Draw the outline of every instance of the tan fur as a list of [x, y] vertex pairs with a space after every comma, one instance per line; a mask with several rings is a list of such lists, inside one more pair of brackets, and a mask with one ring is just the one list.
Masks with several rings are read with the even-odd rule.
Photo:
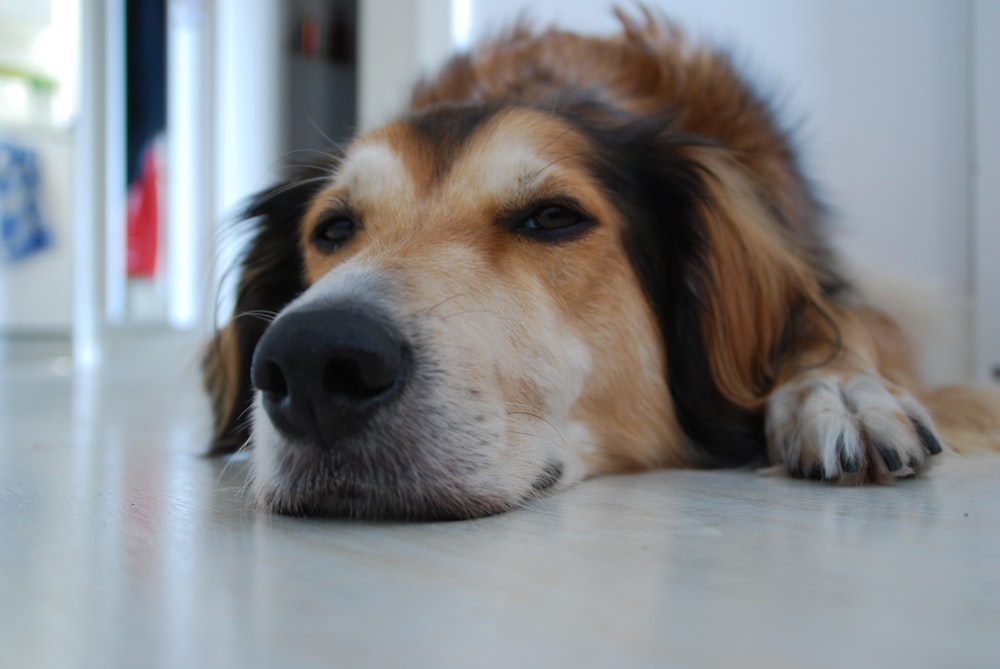
[[926, 391], [920, 394], [920, 398], [934, 417], [937, 426], [941, 431], [948, 445], [958, 453], [969, 454], [996, 451], [1000, 450], [1000, 394], [994, 388], [966, 386], [950, 386]]
[[239, 369], [240, 365], [240, 350], [236, 340], [235, 326], [231, 323], [219, 331], [207, 347], [203, 355], [203, 376], [206, 389], [212, 401], [212, 407], [215, 420], [215, 433], [213, 437], [213, 452], [217, 452], [226, 441], [225, 429], [234, 419], [234, 412], [239, 410], [238, 398], [240, 387]]

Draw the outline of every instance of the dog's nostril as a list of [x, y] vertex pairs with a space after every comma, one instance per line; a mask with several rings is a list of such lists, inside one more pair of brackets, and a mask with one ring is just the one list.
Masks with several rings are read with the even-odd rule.
[[288, 386], [284, 375], [279, 365], [274, 362], [270, 361], [265, 364], [263, 378], [264, 382], [261, 390], [274, 394], [274, 395], [284, 397], [288, 395]]
[[352, 355], [334, 358], [328, 361], [323, 370], [323, 388], [328, 394], [354, 399], [364, 399], [376, 396], [392, 387], [399, 373], [399, 363], [398, 356], [389, 354], [385, 355], [369, 352], [356, 352]]
[[276, 360], [262, 356], [255, 356], [250, 372], [251, 382], [254, 388], [269, 394], [280, 397], [286, 397], [289, 391], [286, 377], [280, 365]]

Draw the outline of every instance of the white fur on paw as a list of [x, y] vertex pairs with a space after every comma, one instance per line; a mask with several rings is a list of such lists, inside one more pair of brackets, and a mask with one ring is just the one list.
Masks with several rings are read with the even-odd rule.
[[942, 452], [941, 442], [925, 409], [906, 391], [876, 376], [864, 375], [847, 376], [828, 374], [792, 381], [777, 388], [767, 402], [766, 425], [769, 451], [773, 460], [784, 463], [792, 476], [856, 483], [868, 480], [882, 481], [915, 475], [930, 456]]

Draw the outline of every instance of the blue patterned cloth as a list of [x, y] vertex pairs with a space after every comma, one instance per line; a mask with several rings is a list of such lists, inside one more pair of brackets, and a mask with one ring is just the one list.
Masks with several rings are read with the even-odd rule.
[[0, 141], [0, 257], [9, 261], [23, 260], [51, 245], [53, 240], [51, 232], [42, 216], [41, 177], [36, 152], [26, 148]]

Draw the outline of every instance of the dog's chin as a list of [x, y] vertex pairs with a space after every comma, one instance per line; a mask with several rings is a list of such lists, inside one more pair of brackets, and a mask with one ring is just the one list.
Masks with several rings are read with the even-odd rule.
[[275, 487], [263, 487], [257, 491], [258, 504], [271, 513], [301, 517], [346, 519], [372, 521], [444, 521], [465, 520], [499, 514], [513, 509], [517, 504], [512, 500], [493, 498], [459, 497], [447, 489], [434, 490], [406, 491], [404, 485], [392, 491], [389, 483], [366, 483], [357, 479], [348, 471], [340, 482], [327, 480], [321, 490], [286, 482]]
[[552, 459], [531, 464], [524, 462], [507, 472], [483, 452], [491, 436], [457, 429], [451, 435], [462, 434], [464, 443], [445, 439], [430, 440], [413, 421], [408, 421], [409, 430], [394, 430], [378, 424], [334, 448], [286, 437], [274, 427], [258, 404], [252, 434], [252, 491], [260, 507], [272, 513], [298, 516], [376, 520], [455, 520], [476, 518], [505, 512], [562, 486], [563, 466]]

